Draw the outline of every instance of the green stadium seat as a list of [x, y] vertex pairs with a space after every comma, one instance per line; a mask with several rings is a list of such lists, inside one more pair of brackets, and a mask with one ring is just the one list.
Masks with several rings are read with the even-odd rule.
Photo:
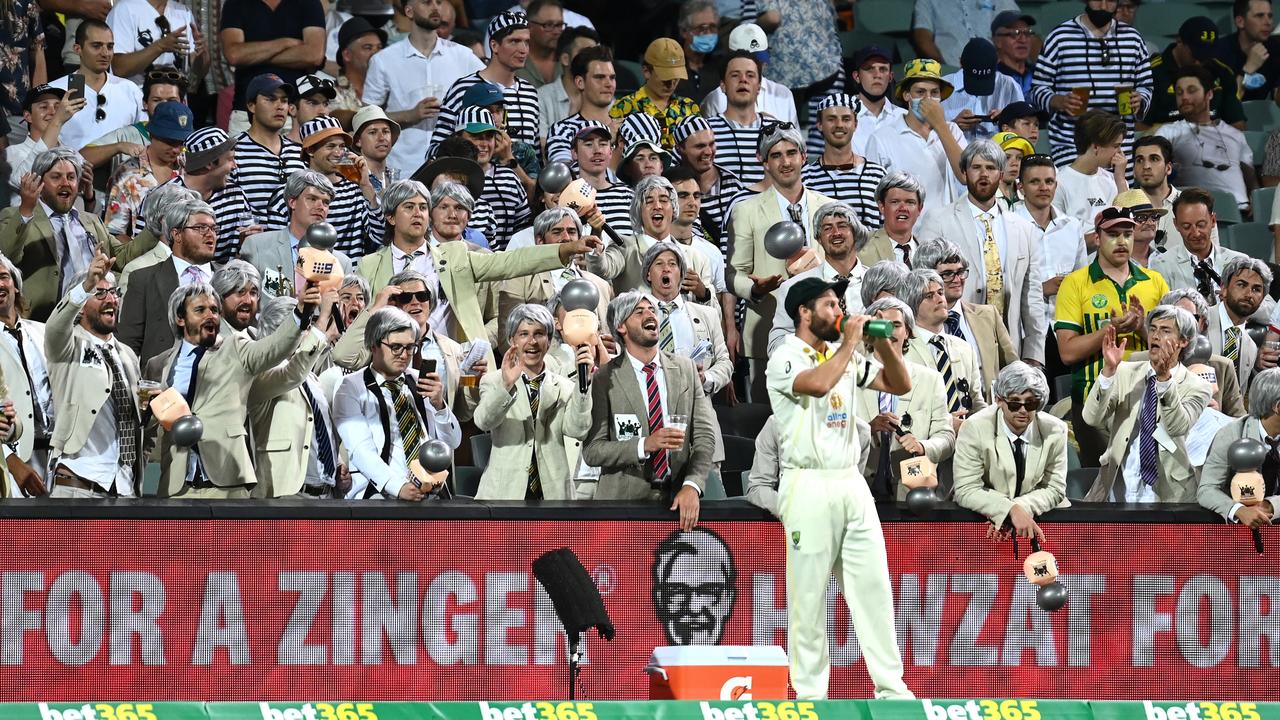
[[1057, 0], [1026, 11], [1037, 19], [1036, 28], [1041, 37], [1046, 36], [1056, 26], [1083, 13], [1083, 4], [1079, 2]]
[[1230, 226], [1221, 242], [1227, 247], [1250, 256], [1269, 262], [1274, 262], [1274, 237], [1270, 228], [1265, 223], [1257, 222], [1249, 222]]
[[1219, 226], [1242, 223], [1244, 221], [1234, 196], [1218, 189], [1209, 191], [1214, 200], [1214, 210], [1217, 217]]
[[1096, 480], [1100, 470], [1094, 467], [1069, 470], [1067, 474], [1066, 491], [1067, 497], [1072, 500], [1083, 500], [1088, 491]]
[[624, 60], [615, 60], [616, 81], [617, 85], [616, 92], [617, 96], [621, 97], [637, 90], [644, 84], [642, 68], [639, 62]]
[[855, 4], [855, 25], [872, 33], [885, 34], [907, 34], [911, 32], [914, 3], [903, 0], [861, 0]]
[[1206, 15], [1206, 9], [1199, 4], [1176, 2], [1144, 4], [1139, 8], [1136, 25], [1144, 36], [1176, 36], [1182, 24], [1189, 18]]
[[1253, 155], [1254, 166], [1262, 166], [1265, 155], [1265, 149], [1267, 138], [1269, 133], [1261, 130], [1245, 130], [1244, 134], [1249, 147]]
[[453, 495], [463, 497], [475, 497], [484, 469], [472, 466], [456, 466], [452, 475], [453, 484]]
[[895, 38], [886, 35], [874, 33], [863, 29], [856, 29], [838, 33], [842, 51], [842, 57], [846, 59], [852, 58], [856, 51], [869, 45], [876, 45], [892, 52], [896, 42]]
[[[1251, 196], [1252, 213], [1254, 222], [1269, 225], [1273, 222], [1271, 214], [1277, 187], [1255, 189]], [[1274, 220], [1280, 221], [1280, 217]]]
[[472, 459], [475, 466], [482, 470], [486, 468], [489, 462], [492, 448], [492, 436], [488, 433], [481, 433], [470, 437], [470, 446], [472, 454]]
[[1246, 117], [1247, 129], [1257, 131], [1265, 131], [1273, 129], [1280, 124], [1280, 106], [1270, 100], [1255, 100], [1243, 102]]

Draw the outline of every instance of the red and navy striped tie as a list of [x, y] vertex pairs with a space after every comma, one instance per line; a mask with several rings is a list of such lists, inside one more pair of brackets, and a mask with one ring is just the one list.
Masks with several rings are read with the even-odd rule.
[[[656, 363], [649, 363], [642, 366], [646, 376], [646, 384], [649, 431], [651, 435], [663, 427], [663, 412], [656, 377]], [[666, 480], [669, 473], [669, 462], [667, 449], [659, 449], [651, 455], [649, 460], [655, 479]]]

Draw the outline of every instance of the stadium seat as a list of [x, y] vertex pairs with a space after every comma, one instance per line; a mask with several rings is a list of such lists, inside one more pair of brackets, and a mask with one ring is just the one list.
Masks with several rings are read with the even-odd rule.
[[1219, 226], [1240, 223], [1244, 221], [1236, 200], [1230, 193], [1218, 190], [1210, 190], [1214, 203], [1214, 209]]
[[1269, 133], [1261, 130], [1246, 130], [1244, 134], [1249, 147], [1253, 156], [1253, 166], [1261, 166], [1265, 157], [1265, 147]]
[[614, 64], [616, 76], [616, 94], [618, 98], [636, 91], [644, 84], [641, 64], [635, 61], [623, 60], [615, 60]]
[[1068, 0], [1064, 1], [1053, 1], [1027, 11], [1037, 19], [1036, 29], [1041, 37], [1047, 36], [1051, 30], [1062, 23], [1083, 13], [1082, 3]]
[[1141, 7], [1138, 13], [1136, 24], [1141, 33], [1146, 37], [1157, 36], [1177, 36], [1181, 26], [1188, 18], [1205, 15], [1205, 8], [1199, 4], [1176, 2], [1164, 2], [1156, 4], [1147, 4]]
[[762, 403], [740, 403], [734, 406], [715, 406], [715, 410], [721, 430], [723, 435], [754, 439], [759, 433], [764, 424], [772, 413], [770, 406]]
[[1072, 374], [1064, 374], [1054, 377], [1053, 382], [1054, 398], [1057, 400], [1070, 397], [1072, 381]]
[[1066, 481], [1066, 496], [1072, 500], [1082, 500], [1097, 478], [1099, 472], [1099, 468], [1081, 468], [1068, 471]]
[[851, 59], [856, 51], [869, 45], [875, 45], [888, 50], [895, 47], [895, 38], [886, 35], [874, 33], [863, 29], [856, 29], [838, 33], [842, 51], [842, 58]]
[[1251, 196], [1252, 213], [1254, 222], [1266, 224], [1271, 224], [1272, 220], [1271, 214], [1277, 189], [1273, 187], [1267, 188], [1259, 188], [1254, 190]]
[[747, 479], [750, 468], [753, 461], [755, 450], [753, 439], [725, 434], [723, 438], [725, 458], [721, 465], [720, 471], [725, 493], [729, 497], [739, 497], [745, 494]]
[[454, 468], [453, 483], [453, 492], [455, 496], [475, 497], [483, 472], [483, 468], [471, 466], [458, 466]]
[[474, 466], [482, 470], [486, 468], [490, 458], [492, 446], [492, 439], [490, 433], [482, 433], [474, 435], [470, 439], [470, 444], [472, 455], [472, 459]]
[[914, 4], [900, 0], [862, 0], [855, 4], [855, 25], [871, 33], [888, 34], [907, 34], [911, 32]]
[[1074, 445], [1068, 442], [1067, 447], [1068, 472], [1078, 469], [1083, 466], [1082, 465], [1079, 454]]
[[1274, 237], [1270, 227], [1266, 223], [1254, 222], [1231, 225], [1221, 241], [1226, 247], [1267, 262], [1273, 262]]
[[[1255, 100], [1243, 102], [1245, 112], [1247, 129], [1257, 131], [1266, 131], [1280, 125], [1280, 106], [1270, 100]], [[1255, 162], [1259, 161], [1255, 157]]]

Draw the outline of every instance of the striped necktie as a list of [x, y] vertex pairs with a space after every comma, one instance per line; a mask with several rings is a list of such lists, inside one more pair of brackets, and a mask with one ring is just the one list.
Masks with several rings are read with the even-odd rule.
[[99, 352], [111, 376], [111, 396], [115, 409], [119, 446], [118, 461], [121, 466], [133, 467], [139, 450], [138, 435], [139, 423], [135, 401], [123, 372], [107, 347], [101, 346]]
[[967, 341], [961, 329], [960, 319], [960, 313], [954, 310], [950, 310], [944, 322], [945, 332], [948, 334]]
[[[892, 476], [891, 447], [893, 436], [891, 432], [886, 431], [878, 434], [879, 453], [875, 475], [872, 484], [872, 494], [878, 500], [889, 499], [892, 493]], [[895, 398], [892, 394], [884, 392], [878, 392], [878, 409], [880, 414], [893, 412]]]
[[409, 390], [404, 387], [405, 382], [404, 377], [387, 380], [385, 384], [393, 396], [393, 406], [405, 456], [406, 463], [410, 463], [417, 458], [420, 446], [420, 429], [418, 419], [410, 405], [408, 394]]
[[[544, 497], [538, 469], [535, 444], [532, 452], [527, 474], [528, 479], [525, 500], [540, 500]], [[531, 415], [536, 426], [540, 400], [540, 387], [546, 374], [531, 378], [526, 378], [527, 389]]]
[[1231, 359], [1238, 372], [1239, 369], [1240, 355], [1239, 343], [1240, 328], [1235, 325], [1226, 329], [1225, 333], [1224, 348], [1223, 356]]
[[416, 250], [412, 252], [404, 254], [402, 270], [410, 269], [416, 259], [425, 255], [425, 252], [421, 250]]
[[1149, 374], [1146, 380], [1146, 385], [1139, 420], [1139, 447], [1140, 475], [1142, 482], [1148, 486], [1154, 486], [1158, 477], [1158, 450], [1154, 435], [1156, 428], [1156, 407], [1157, 403], [1156, 388], [1156, 380], [1154, 374]]
[[[649, 433], [653, 434], [664, 426], [661, 400], [656, 378], [657, 363], [649, 363], [642, 366], [646, 377], [646, 386], [648, 423]], [[650, 466], [653, 470], [654, 478], [665, 481], [670, 473], [668, 453], [666, 449], [659, 449], [650, 456], [649, 461]]]
[[986, 295], [987, 303], [993, 306], [1003, 317], [1004, 307], [1004, 292], [1003, 272], [997, 244], [995, 238], [989, 214], [984, 213], [978, 217], [985, 231], [983, 247], [984, 265], [986, 273]]
[[936, 356], [936, 368], [943, 378], [947, 393], [948, 407], [951, 413], [959, 412], [961, 408], [961, 402], [959, 390], [955, 379], [949, 354], [946, 348], [944, 336], [936, 334], [928, 343], [934, 347]]
[[676, 308], [676, 302], [666, 302], [660, 301], [659, 306], [662, 316], [659, 329], [660, 349], [664, 352], [673, 353], [676, 349], [674, 334], [671, 323], [671, 316]]

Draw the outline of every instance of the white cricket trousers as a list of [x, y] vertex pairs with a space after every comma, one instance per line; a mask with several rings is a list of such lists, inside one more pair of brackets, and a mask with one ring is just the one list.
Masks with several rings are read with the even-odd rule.
[[884, 537], [869, 486], [855, 469], [836, 470], [784, 470], [780, 477], [779, 504], [787, 548], [788, 647], [791, 681], [798, 700], [820, 700], [828, 697], [830, 662], [827, 628], [826, 590], [833, 570], [849, 609], [854, 629], [878, 698], [914, 698], [903, 680], [903, 666], [896, 640], [892, 594]]

